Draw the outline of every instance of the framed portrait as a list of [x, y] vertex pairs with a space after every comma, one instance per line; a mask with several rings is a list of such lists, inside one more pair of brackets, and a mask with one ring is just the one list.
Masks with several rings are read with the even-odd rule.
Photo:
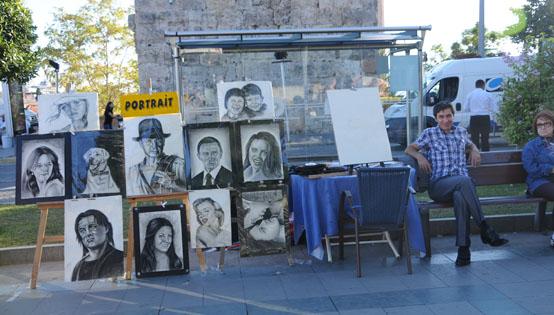
[[96, 93], [68, 93], [66, 94], [46, 94], [38, 96], [39, 112], [38, 116], [39, 124], [39, 133], [43, 134], [65, 132], [70, 131], [99, 130], [98, 97]]
[[283, 166], [284, 160], [283, 150], [281, 146], [283, 142], [281, 137], [283, 125], [281, 121], [257, 121], [249, 123], [239, 123], [240, 137], [240, 149], [241, 155], [239, 164], [243, 170], [237, 171], [240, 180], [243, 184], [264, 182], [273, 183], [282, 183], [285, 178], [285, 171]]
[[290, 243], [288, 219], [288, 204], [284, 186], [279, 185], [263, 189], [249, 190], [245, 190], [241, 192], [238, 202], [238, 218], [239, 236], [241, 244], [240, 252], [240, 256], [250, 256], [265, 255], [286, 252]]
[[186, 213], [184, 205], [179, 204], [175, 205], [137, 207], [133, 209], [135, 263], [135, 271], [138, 278], [143, 277], [182, 274], [189, 273], [188, 245], [186, 226]]
[[124, 146], [123, 139], [123, 130], [101, 130], [96, 131], [86, 131], [78, 132], [71, 136], [71, 197], [92, 197], [97, 196], [120, 195], [125, 196], [126, 187], [125, 178]]
[[271, 119], [275, 119], [275, 108], [271, 81], [236, 81], [232, 82], [225, 82], [217, 84], [217, 93], [220, 121], [260, 120]]
[[188, 180], [188, 186], [191, 190], [204, 189], [225, 188], [233, 186], [234, 182], [234, 178], [232, 156], [234, 146], [229, 123], [208, 123], [204, 124], [188, 125], [184, 128], [186, 151], [186, 164], [190, 166], [190, 170]]
[[65, 281], [79, 281], [122, 276], [124, 271], [123, 236], [122, 198], [118, 195], [97, 198], [69, 199], [65, 200], [64, 221], [65, 225], [64, 252], [64, 261]]
[[16, 204], [24, 204], [53, 201], [60, 201], [66, 199], [70, 194], [69, 178], [70, 176], [70, 139], [68, 133], [60, 133], [58, 134], [36, 135], [31, 135], [17, 136], [16, 141]]
[[176, 114], [171, 114], [124, 119], [124, 146], [126, 170], [126, 192], [128, 196], [156, 195], [186, 191], [186, 176], [183, 143], [183, 134], [180, 115]]
[[230, 190], [226, 189], [213, 189], [209, 190], [198, 190], [189, 192], [190, 222], [191, 248], [197, 248], [223, 247], [232, 245], [231, 222], [231, 213]]

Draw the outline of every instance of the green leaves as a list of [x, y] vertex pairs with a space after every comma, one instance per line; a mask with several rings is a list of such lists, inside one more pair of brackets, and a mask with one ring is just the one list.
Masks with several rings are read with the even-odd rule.
[[540, 45], [541, 49], [535, 54], [525, 54], [517, 58], [511, 58], [510, 62], [515, 72], [514, 77], [509, 79], [504, 86], [503, 104], [501, 108], [499, 119], [504, 129], [504, 135], [511, 142], [520, 145], [522, 145], [535, 136], [535, 132], [532, 128], [532, 122], [535, 114], [542, 109], [554, 109], [554, 43], [548, 40], [544, 40]]
[[34, 49], [32, 47], [38, 38], [35, 32], [36, 28], [33, 24], [29, 10], [23, 6], [21, 0], [1, 0], [0, 5], [0, 44], [0, 80], [5, 81], [17, 81], [23, 83], [27, 82], [36, 75], [39, 62], [41, 56], [41, 52], [38, 48]]
[[67, 67], [60, 76], [60, 86], [72, 85], [78, 91], [99, 93], [100, 112], [103, 112], [103, 108], [108, 101], [114, 101], [117, 111], [120, 94], [135, 92], [138, 88], [138, 71], [132, 31], [127, 27], [127, 15], [132, 12], [114, 5], [113, 0], [88, 0], [87, 4], [82, 7], [75, 13], [68, 13], [60, 8], [55, 14], [53, 24], [49, 26], [45, 32], [49, 39], [49, 43], [45, 50], [48, 57], [63, 63]]

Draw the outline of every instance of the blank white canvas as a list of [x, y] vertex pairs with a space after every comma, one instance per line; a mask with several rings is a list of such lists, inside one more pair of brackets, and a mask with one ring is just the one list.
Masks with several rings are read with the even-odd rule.
[[392, 160], [390, 145], [386, 130], [382, 106], [379, 97], [378, 88], [362, 88], [354, 90], [350, 89], [336, 90], [328, 90], [327, 95], [330, 107], [335, 140], [340, 164], [347, 165], [387, 161]]

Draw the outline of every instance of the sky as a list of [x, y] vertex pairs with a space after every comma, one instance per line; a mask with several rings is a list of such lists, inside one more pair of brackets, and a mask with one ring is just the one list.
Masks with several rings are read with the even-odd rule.
[[[471, 28], [479, 19], [479, 0], [384, 0], [384, 26], [410, 26], [431, 25], [433, 30], [426, 32], [423, 50], [428, 52], [433, 44], [442, 44], [444, 48], [448, 50], [453, 42], [461, 40], [461, 33], [466, 29]], [[46, 27], [52, 23], [53, 12], [55, 7], [62, 7], [68, 12], [74, 12], [81, 6], [85, 4], [87, 0], [24, 0], [25, 6], [31, 10], [34, 22], [37, 27], [39, 38], [38, 44], [44, 47], [47, 43], [47, 39], [44, 34]], [[489, 30], [501, 32], [508, 26], [517, 23], [517, 18], [511, 13], [510, 8], [519, 8], [526, 4], [526, 0], [485, 0], [485, 27]], [[501, 50], [514, 55], [519, 53], [518, 46], [511, 44], [501, 45]], [[115, 0], [116, 4], [126, 7], [134, 5], [134, 0]]]

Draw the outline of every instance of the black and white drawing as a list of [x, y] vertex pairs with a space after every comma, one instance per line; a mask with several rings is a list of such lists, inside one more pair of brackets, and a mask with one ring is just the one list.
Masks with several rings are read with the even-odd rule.
[[60, 134], [56, 135], [43, 135], [21, 136], [17, 138], [17, 149], [16, 170], [17, 174], [16, 187], [16, 203], [19, 204], [64, 200], [67, 195], [68, 176], [70, 164], [65, 158], [69, 153], [69, 139], [67, 134]]
[[275, 123], [269, 123], [265, 124], [241, 124], [240, 129], [240, 134], [242, 150], [243, 178], [243, 182], [254, 182], [272, 180], [280, 180], [284, 178], [283, 171], [280, 141], [280, 131], [279, 124]]
[[199, 190], [189, 192], [189, 200], [191, 209], [190, 214], [191, 218], [190, 220], [191, 248], [201, 248], [229, 246], [232, 244], [231, 225], [231, 218], [230, 191], [226, 189], [213, 189], [211, 190]]
[[92, 195], [100, 196], [118, 194], [125, 196], [125, 171], [123, 137], [123, 130], [103, 130], [101, 131], [88, 131], [75, 133], [72, 137], [72, 148], [71, 152], [72, 158], [72, 196], [83, 197], [88, 197]]
[[74, 281], [123, 276], [123, 235], [122, 202], [121, 195], [87, 199], [69, 199], [65, 201], [65, 207], [64, 218], [65, 224], [64, 257], [65, 281]]
[[164, 194], [174, 192], [181, 192], [186, 190], [186, 179], [182, 129], [180, 115], [161, 115], [149, 117], [142, 117], [125, 120], [124, 140], [125, 144], [125, 162], [127, 166], [126, 178], [127, 196], [134, 196]]
[[188, 142], [190, 151], [191, 177], [190, 185], [192, 189], [217, 188], [227, 188], [233, 184], [233, 178], [231, 157], [232, 149], [231, 151], [229, 129], [227, 124], [218, 128], [193, 128], [187, 127]]
[[188, 243], [186, 239], [186, 217], [184, 205], [166, 205], [165, 207], [159, 206], [142, 207], [134, 208], [135, 264], [135, 268], [137, 277], [188, 273], [189, 269], [188, 252]]
[[241, 256], [262, 255], [283, 252], [287, 250], [287, 236], [288, 226], [286, 223], [288, 219], [287, 200], [282, 185], [271, 189], [252, 191], [243, 191], [241, 194], [240, 203], [238, 211], [239, 231], [241, 246]]
[[273, 119], [275, 116], [274, 102], [272, 90], [272, 85], [270, 81], [237, 81], [235, 82], [226, 82], [217, 84], [217, 88], [219, 111], [220, 121], [227, 121], [250, 120], [269, 119]]
[[39, 133], [42, 134], [72, 131], [93, 130], [99, 130], [98, 98], [96, 93], [71, 93], [67, 94], [49, 94], [39, 95], [38, 99], [39, 109]]

